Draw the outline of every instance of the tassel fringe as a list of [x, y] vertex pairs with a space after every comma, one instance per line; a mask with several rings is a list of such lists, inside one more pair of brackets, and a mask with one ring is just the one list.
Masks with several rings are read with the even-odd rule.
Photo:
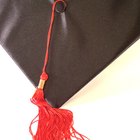
[[[38, 106], [39, 110], [39, 114], [34, 118], [30, 125], [30, 132], [32, 136], [33, 140], [72, 140], [73, 137], [76, 140], [85, 140], [85, 139], [89, 140], [88, 138], [81, 134], [76, 131], [73, 127], [73, 113], [70, 111], [65, 109], [61, 109], [53, 108], [48, 104], [44, 98], [44, 95], [43, 90], [38, 88], [35, 93], [31, 100], [31, 102], [37, 106]], [[35, 135], [33, 134], [31, 126], [35, 123], [38, 122], [38, 127]], [[38, 119], [38, 120], [35, 119], [39, 118]]]

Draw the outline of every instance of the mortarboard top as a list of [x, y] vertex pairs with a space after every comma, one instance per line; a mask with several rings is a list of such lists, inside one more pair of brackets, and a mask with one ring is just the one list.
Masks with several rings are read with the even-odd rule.
[[[50, 52], [48, 65], [47, 67], [47, 71], [49, 75], [49, 79], [46, 84], [45, 89], [45, 96], [49, 103], [55, 107], [59, 107], [64, 103], [107, 66], [134, 42], [139, 37], [140, 31], [140, 0], [131, 1], [133, 0], [122, 1], [110, 0], [105, 1], [93, 0], [95, 1], [89, 0], [84, 1], [78, 0], [74, 1], [70, 0], [67, 3], [66, 11], [62, 13], [55, 13], [55, 18], [52, 37], [49, 52]], [[26, 0], [22, 1], [16, 0], [11, 1], [9, 0], [0, 0], [0, 43], [31, 81], [37, 87], [40, 74], [42, 69], [46, 47], [47, 34], [49, 26], [51, 14], [51, 1], [47, 0], [33, 1], [35, 0]]]

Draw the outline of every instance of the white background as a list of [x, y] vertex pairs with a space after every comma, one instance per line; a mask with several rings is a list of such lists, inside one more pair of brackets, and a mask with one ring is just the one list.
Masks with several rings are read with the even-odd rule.
[[[103, 71], [95, 78], [84, 87], [72, 98], [61, 108], [66, 108], [72, 110], [74, 113], [74, 117], [75, 125], [76, 129], [87, 136], [92, 140], [140, 140], [140, 40], [139, 40]], [[28, 127], [30, 122], [37, 113], [37, 108], [30, 103], [30, 98], [33, 94], [35, 89], [28, 79], [27, 79], [23, 73], [13, 61], [0, 46], [0, 140], [31, 140], [31, 137], [28, 131]]]

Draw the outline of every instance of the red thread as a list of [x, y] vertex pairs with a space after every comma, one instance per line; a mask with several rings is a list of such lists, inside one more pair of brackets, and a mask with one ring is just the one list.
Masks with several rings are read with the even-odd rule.
[[[33, 140], [72, 140], [72, 138], [76, 139], [77, 140], [82, 140], [89, 139], [75, 130], [73, 127], [73, 113], [70, 111], [66, 109], [59, 109], [51, 107], [48, 103], [44, 98], [44, 94], [43, 89], [37, 88], [36, 91], [31, 99], [31, 102], [37, 106], [39, 110], [39, 112], [37, 116], [32, 120], [30, 124], [29, 131], [32, 136]], [[40, 78], [41, 79], [46, 81], [48, 78], [48, 76], [45, 71], [48, 61], [49, 50], [51, 38], [52, 29], [54, 20], [55, 8], [57, 2], [66, 2], [63, 0], [57, 0], [53, 3], [52, 8], [52, 12], [48, 34], [47, 40], [46, 53], [45, 57], [44, 64]], [[32, 129], [32, 125], [37, 122], [38, 126], [35, 134], [33, 134]]]
[[50, 44], [51, 39], [52, 29], [54, 21], [55, 7], [58, 1], [59, 3], [60, 1], [65, 2], [62, 0], [56, 0], [53, 4], [52, 8], [52, 12], [51, 16], [50, 25], [49, 27], [47, 39], [46, 52], [44, 63], [43, 70], [41, 71], [45, 72], [46, 68], [46, 66], [48, 62], [49, 52], [48, 54], [49, 50]]

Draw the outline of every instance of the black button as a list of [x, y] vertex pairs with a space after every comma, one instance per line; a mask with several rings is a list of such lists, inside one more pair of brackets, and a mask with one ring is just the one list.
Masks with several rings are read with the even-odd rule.
[[57, 2], [55, 9], [56, 12], [61, 13], [62, 13], [66, 10], [67, 4], [66, 2], [62, 0], [62, 1]]

